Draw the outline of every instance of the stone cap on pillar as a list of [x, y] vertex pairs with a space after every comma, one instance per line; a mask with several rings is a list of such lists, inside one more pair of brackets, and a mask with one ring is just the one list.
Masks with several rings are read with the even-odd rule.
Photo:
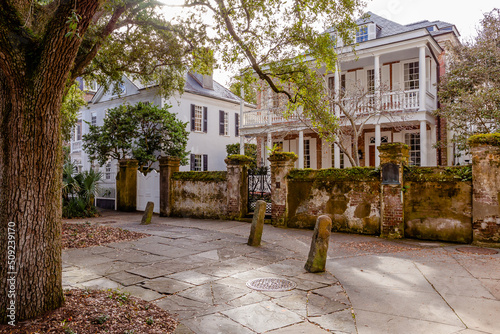
[[134, 159], [122, 159], [120, 160], [119, 161], [119, 167], [122, 168], [138, 168], [138, 160]]
[[394, 143], [386, 143], [381, 145], [377, 147], [380, 154], [380, 163], [381, 165], [389, 163], [400, 164], [407, 165], [409, 158], [409, 146], [403, 143], [396, 142]]
[[233, 155], [231, 155], [227, 156], [225, 160], [224, 160], [227, 165], [250, 165], [250, 164], [253, 160], [252, 158], [245, 155], [235, 154]]
[[277, 164], [281, 164], [294, 163], [298, 158], [298, 157], [295, 153], [291, 152], [273, 152], [268, 158], [268, 160], [272, 163]]
[[179, 167], [181, 159], [177, 157], [169, 156], [163, 156], [159, 158], [159, 162], [160, 166], [164, 166]]
[[495, 146], [500, 147], [500, 133], [491, 133], [489, 134], [480, 134], [472, 136], [468, 139], [468, 143], [471, 147], [482, 146], [480, 145]]

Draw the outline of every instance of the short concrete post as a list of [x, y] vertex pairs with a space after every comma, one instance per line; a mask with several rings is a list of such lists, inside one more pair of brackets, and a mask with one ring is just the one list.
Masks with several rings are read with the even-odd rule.
[[124, 159], [119, 161], [119, 171], [116, 177], [116, 184], [117, 210], [120, 211], [131, 212], [136, 211], [137, 191], [137, 177], [138, 161], [131, 159]]
[[171, 184], [170, 179], [173, 173], [179, 171], [180, 162], [180, 158], [170, 157], [162, 157], [159, 159], [160, 169], [160, 216], [165, 217], [170, 215], [172, 208], [171, 195], [170, 186]]
[[141, 221], [141, 225], [148, 225], [151, 223], [152, 215], [153, 215], [154, 203], [149, 201], [146, 206], [144, 214]]
[[260, 246], [263, 229], [266, 209], [266, 202], [261, 200], [257, 200], [255, 210], [254, 212], [252, 222], [250, 234], [248, 241], [248, 245], [253, 246]]
[[294, 168], [295, 161], [298, 159], [297, 155], [291, 152], [274, 152], [268, 159], [271, 164], [271, 198], [272, 206], [271, 210], [272, 222], [273, 226], [286, 226], [287, 212], [287, 193], [288, 186], [286, 176], [292, 168]]
[[324, 215], [318, 217], [316, 223], [312, 239], [311, 246], [308, 258], [304, 268], [309, 272], [314, 273], [320, 272], [324, 272], [325, 270], [327, 255], [329, 244], [329, 240], [331, 233], [332, 226], [332, 222], [331, 217]]

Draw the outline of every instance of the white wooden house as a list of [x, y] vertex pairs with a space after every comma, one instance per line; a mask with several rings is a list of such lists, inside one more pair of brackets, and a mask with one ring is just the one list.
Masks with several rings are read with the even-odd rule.
[[[438, 107], [437, 90], [437, 82], [446, 69], [446, 49], [448, 43], [459, 43], [459, 33], [453, 24], [440, 21], [424, 21], [403, 25], [383, 18], [373, 13], [368, 13], [370, 18], [358, 20], [358, 31], [356, 35], [356, 54], [353, 53], [351, 47], [341, 45], [342, 41], [338, 41], [337, 52], [341, 53], [339, 69], [334, 73], [327, 73], [320, 69], [334, 90], [348, 90], [355, 85], [371, 88], [383, 86], [389, 88], [382, 93], [382, 103], [405, 116], [404, 127], [394, 125], [394, 118], [374, 118], [369, 120], [360, 140], [358, 154], [361, 166], [379, 166], [377, 146], [385, 142], [402, 142], [410, 145], [410, 158], [413, 165], [428, 166], [456, 164], [452, 146], [435, 148], [436, 142], [448, 140], [450, 134], [446, 127], [445, 121], [436, 117], [433, 113]], [[299, 157], [295, 167], [306, 168], [350, 167], [349, 162], [341, 152], [337, 145], [326, 143], [305, 125], [292, 117], [285, 119], [273, 110], [273, 93], [263, 91], [258, 98], [258, 109], [244, 112], [241, 128], [241, 134], [257, 138], [261, 159], [265, 165], [267, 152], [265, 148], [278, 144], [286, 151], [294, 151]], [[347, 143], [348, 150], [353, 148]], [[326, 31], [334, 35], [335, 31]]]
[[[190, 131], [187, 149], [190, 153], [188, 164], [180, 167], [180, 171], [188, 171], [227, 170], [224, 160], [226, 156], [226, 145], [240, 142], [239, 136], [240, 98], [208, 76], [188, 72], [186, 79], [183, 95], [176, 94], [168, 100], [158, 95], [158, 86], [144, 86], [137, 82], [124, 78], [124, 82], [120, 87], [120, 94], [114, 94], [112, 88], [106, 92], [103, 88], [96, 89], [93, 97], [85, 108], [81, 109], [73, 137], [70, 143], [72, 161], [76, 162], [80, 170], [88, 170], [93, 167], [82, 147], [82, 136], [89, 131], [89, 124], [102, 125], [107, 110], [123, 104], [135, 104], [139, 102], [149, 102], [162, 107], [168, 105], [172, 107], [168, 111], [175, 113], [180, 120], [188, 123], [186, 130]], [[109, 197], [114, 198], [114, 183], [117, 170], [117, 161], [109, 161], [106, 165], [99, 167], [104, 177], [103, 187], [110, 191]], [[245, 103], [244, 110], [250, 110], [254, 107]]]

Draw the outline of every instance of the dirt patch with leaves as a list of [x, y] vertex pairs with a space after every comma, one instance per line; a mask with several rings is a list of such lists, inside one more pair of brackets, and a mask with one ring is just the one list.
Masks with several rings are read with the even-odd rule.
[[63, 248], [82, 248], [100, 245], [113, 242], [130, 241], [140, 239], [149, 236], [148, 234], [134, 232], [114, 227], [94, 225], [88, 222], [86, 223], [63, 223], [63, 234], [62, 238], [63, 242]]
[[80, 334], [108, 333], [135, 334], [173, 333], [178, 323], [170, 314], [155, 305], [118, 290], [84, 290], [75, 289], [65, 291], [65, 306], [37, 318], [16, 324], [16, 326], [0, 325], [0, 333], [24, 334], [51, 333]]

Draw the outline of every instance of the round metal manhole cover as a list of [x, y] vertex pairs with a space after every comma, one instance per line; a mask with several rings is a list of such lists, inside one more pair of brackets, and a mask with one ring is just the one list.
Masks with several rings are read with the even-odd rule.
[[255, 290], [264, 291], [288, 291], [293, 289], [296, 287], [296, 283], [292, 281], [286, 279], [278, 278], [260, 278], [251, 280], [246, 283], [247, 287]]
[[480, 255], [491, 255], [496, 254], [499, 252], [497, 251], [492, 249], [476, 247], [457, 247], [456, 250], [457, 250], [464, 253]]

